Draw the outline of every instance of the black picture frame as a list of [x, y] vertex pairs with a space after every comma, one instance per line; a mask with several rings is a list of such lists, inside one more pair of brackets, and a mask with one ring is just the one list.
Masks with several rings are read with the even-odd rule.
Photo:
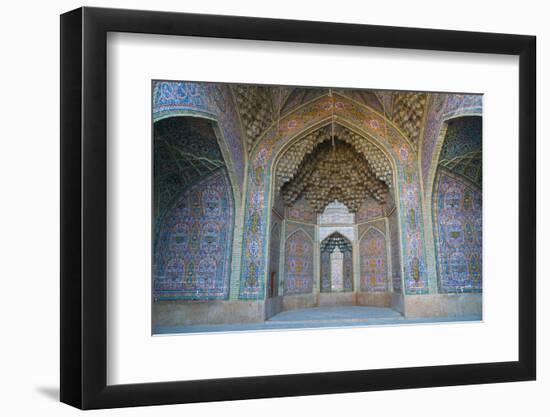
[[[273, 19], [95, 8], [85, 7], [61, 15], [61, 306], [60, 310], [61, 328], [61, 401], [82, 409], [91, 409], [336, 393], [534, 380], [536, 376], [536, 59], [536, 38], [532, 36]], [[265, 376], [107, 386], [107, 164], [107, 120], [106, 101], [107, 93], [106, 50], [108, 32], [120, 32], [276, 41], [515, 55], [519, 57], [519, 294], [519, 361], [505, 362]]]

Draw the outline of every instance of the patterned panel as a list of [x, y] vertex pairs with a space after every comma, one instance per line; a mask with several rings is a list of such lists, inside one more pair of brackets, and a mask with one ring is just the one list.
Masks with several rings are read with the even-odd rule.
[[383, 292], [387, 290], [387, 261], [386, 242], [385, 235], [380, 231], [374, 228], [370, 228], [361, 239], [359, 246], [360, 250], [361, 274], [361, 291], [376, 292]]
[[302, 230], [298, 230], [289, 237], [285, 244], [285, 268], [284, 291], [285, 295], [312, 293], [313, 287], [313, 243], [309, 236]]
[[430, 95], [430, 99], [426, 119], [420, 152], [421, 156], [421, 167], [423, 180], [425, 189], [428, 187], [429, 177], [429, 172], [430, 168], [435, 161], [432, 161], [436, 143], [440, 133], [441, 125], [446, 102], [448, 95], [435, 93]]
[[241, 131], [239, 119], [232, 97], [230, 89], [227, 85], [217, 84], [209, 84], [209, 92], [211, 99], [215, 104], [217, 108], [218, 123], [229, 148], [233, 162], [233, 169], [239, 181], [239, 190], [242, 186], [244, 178], [245, 162], [246, 154], [245, 156], [244, 142], [241, 136]]
[[156, 119], [164, 114], [172, 114], [175, 110], [180, 111], [185, 109], [194, 110], [210, 111], [210, 103], [207, 89], [209, 83], [178, 82], [160, 81], [153, 81], [153, 113]]
[[434, 232], [436, 239], [437, 263], [440, 291], [449, 293], [464, 292], [480, 292], [482, 288], [482, 193], [468, 182], [440, 168], [436, 180], [436, 185], [433, 197], [433, 216]]
[[234, 211], [231, 185], [225, 170], [221, 169], [185, 191], [171, 210], [167, 213], [160, 230], [155, 258], [154, 295], [156, 299], [168, 300], [172, 299], [201, 300], [223, 299], [228, 297], [232, 242]]

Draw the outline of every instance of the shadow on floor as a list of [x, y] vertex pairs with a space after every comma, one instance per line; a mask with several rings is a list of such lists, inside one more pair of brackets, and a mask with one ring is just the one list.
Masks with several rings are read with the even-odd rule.
[[51, 386], [47, 387], [36, 387], [36, 391], [46, 397], [54, 401], [58, 402], [60, 398], [60, 391], [59, 387], [55, 386]]

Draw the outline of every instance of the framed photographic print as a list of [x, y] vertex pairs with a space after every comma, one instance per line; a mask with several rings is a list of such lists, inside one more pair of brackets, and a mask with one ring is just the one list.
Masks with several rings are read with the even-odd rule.
[[530, 36], [128, 10], [83, 8], [61, 15], [61, 401], [85, 409], [533, 380], [536, 374], [535, 259], [535, 38]]

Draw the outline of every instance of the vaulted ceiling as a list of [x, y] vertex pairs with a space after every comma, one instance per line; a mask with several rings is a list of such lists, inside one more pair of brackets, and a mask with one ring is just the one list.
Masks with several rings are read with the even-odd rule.
[[335, 93], [345, 96], [374, 110], [398, 127], [416, 149], [422, 131], [427, 105], [427, 94], [420, 92], [404, 92], [376, 90], [356, 89], [275, 86], [267, 86], [236, 84], [232, 86], [242, 123], [246, 142], [247, 151], [251, 152], [255, 144], [266, 130], [281, 117], [291, 113], [305, 104], [325, 95]]
[[203, 118], [172, 117], [158, 121], [154, 125], [154, 177], [157, 184], [154, 188], [156, 193], [155, 200], [155, 211], [158, 218], [169, 208], [175, 198], [179, 196], [181, 192], [225, 165], [211, 122]]
[[439, 159], [439, 166], [444, 168], [468, 180], [479, 188], [482, 189], [482, 121], [481, 117], [471, 116], [456, 119], [449, 122]]

